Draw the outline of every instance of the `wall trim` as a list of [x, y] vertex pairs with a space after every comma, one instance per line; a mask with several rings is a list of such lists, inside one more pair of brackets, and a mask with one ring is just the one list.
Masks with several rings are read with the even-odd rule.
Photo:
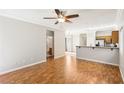
[[0, 72], [0, 75], [3, 75], [14, 71], [21, 70], [21, 69], [29, 67], [35, 65], [45, 62], [46, 62], [46, 60], [42, 60], [35, 63], [32, 63], [27, 65], [21, 66], [13, 69], [7, 70], [9, 71]]
[[91, 59], [84, 58], [78, 57], [76, 57], [76, 58], [84, 60], [88, 60], [93, 62], [105, 64], [117, 66], [119, 66], [119, 64], [110, 63], [103, 61]]
[[63, 55], [54, 57], [54, 59], [57, 59], [65, 56], [65, 54]]
[[119, 65], [119, 69], [121, 74], [121, 76], [124, 83], [124, 76], [120, 67]]
[[68, 54], [72, 56], [76, 56], [76, 52], [65, 52], [65, 55], [69, 55]]

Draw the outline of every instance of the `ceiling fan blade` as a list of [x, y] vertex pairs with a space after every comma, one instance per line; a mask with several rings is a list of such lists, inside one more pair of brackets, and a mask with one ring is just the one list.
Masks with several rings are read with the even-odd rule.
[[58, 24], [60, 22], [56, 21], [55, 24]]
[[61, 15], [64, 17], [66, 13], [66, 11], [61, 11]]
[[55, 9], [55, 11], [58, 17], [61, 13], [59, 9]]
[[65, 16], [67, 19], [72, 18], [80, 17], [79, 16], [79, 14], [75, 14], [71, 15]]
[[55, 17], [45, 17], [42, 19], [58, 19]]
[[71, 21], [66, 19], [65, 22], [72, 23]]

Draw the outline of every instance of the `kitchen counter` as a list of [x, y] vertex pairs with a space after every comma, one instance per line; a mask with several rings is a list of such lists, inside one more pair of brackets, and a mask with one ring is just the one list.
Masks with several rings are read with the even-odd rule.
[[117, 47], [104, 47], [94, 46], [96, 47], [88, 46], [76, 46], [76, 57], [80, 59], [91, 60], [92, 61], [104, 63], [108, 64], [117, 65], [119, 64], [119, 48]]
[[75, 46], [81, 48], [81, 47], [92, 48], [98, 48], [111, 49], [119, 49], [119, 47], [112, 47], [100, 46]]

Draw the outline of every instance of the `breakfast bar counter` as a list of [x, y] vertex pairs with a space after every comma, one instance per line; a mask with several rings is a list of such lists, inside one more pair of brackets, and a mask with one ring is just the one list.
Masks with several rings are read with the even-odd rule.
[[102, 47], [94, 46], [96, 47], [88, 46], [76, 46], [76, 56], [78, 59], [82, 59], [92, 61], [99, 62], [107, 64], [118, 65], [119, 63], [119, 48], [117, 47]]

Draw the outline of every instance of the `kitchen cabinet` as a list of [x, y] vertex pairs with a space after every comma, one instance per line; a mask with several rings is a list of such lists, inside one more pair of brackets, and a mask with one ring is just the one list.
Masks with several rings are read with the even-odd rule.
[[117, 31], [112, 31], [112, 42], [113, 44], [118, 43], [119, 39], [119, 32]]
[[110, 36], [106, 36], [105, 40], [107, 44], [111, 44], [112, 42], [112, 37]]
[[111, 44], [112, 42], [112, 37], [110, 36], [98, 36], [97, 35], [96, 40], [104, 40], [106, 44]]

